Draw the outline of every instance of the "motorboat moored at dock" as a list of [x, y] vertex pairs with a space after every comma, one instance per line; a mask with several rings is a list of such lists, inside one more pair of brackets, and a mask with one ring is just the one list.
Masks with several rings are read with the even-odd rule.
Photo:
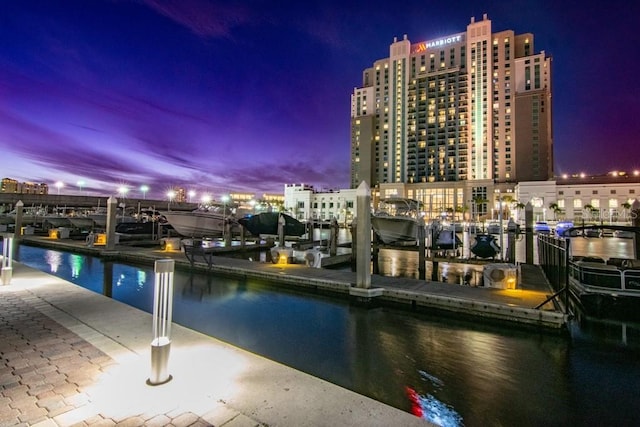
[[578, 258], [569, 262], [569, 288], [571, 292], [578, 301], [586, 313], [598, 317], [640, 319], [640, 261], [629, 259], [609, 259], [608, 263], [603, 260], [594, 258]]
[[224, 235], [226, 226], [229, 225], [232, 234], [239, 233], [239, 229], [240, 225], [231, 213], [226, 213], [223, 207], [213, 206], [209, 206], [200, 208], [190, 212], [180, 211], [164, 211], [160, 213], [167, 219], [167, 221], [177, 233], [185, 237], [194, 237], [198, 238], [205, 237], [212, 237]]
[[404, 198], [388, 198], [380, 201], [380, 207], [371, 217], [371, 222], [374, 232], [383, 243], [388, 244], [399, 242], [417, 242], [418, 235], [419, 221], [423, 216], [422, 204], [416, 200]]
[[305, 225], [301, 222], [287, 214], [278, 212], [264, 212], [254, 215], [248, 215], [242, 218], [237, 221], [254, 236], [271, 235], [278, 235], [279, 222], [282, 217], [285, 221], [284, 226], [284, 235], [299, 237], [307, 232]]

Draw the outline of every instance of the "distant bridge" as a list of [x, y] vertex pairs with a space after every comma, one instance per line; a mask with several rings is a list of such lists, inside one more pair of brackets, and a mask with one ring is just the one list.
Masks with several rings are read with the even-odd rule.
[[[67, 207], [72, 208], [85, 208], [106, 207], [109, 196], [103, 196], [51, 194], [44, 195], [32, 194], [0, 193], [0, 211], [8, 212], [15, 208], [15, 204], [21, 200], [25, 207], [48, 207], [50, 210], [56, 207], [61, 208]], [[173, 201], [122, 197], [113, 196], [118, 200], [118, 203], [123, 203], [128, 207], [155, 208], [157, 210], [192, 210], [198, 207], [198, 203], [177, 202]]]

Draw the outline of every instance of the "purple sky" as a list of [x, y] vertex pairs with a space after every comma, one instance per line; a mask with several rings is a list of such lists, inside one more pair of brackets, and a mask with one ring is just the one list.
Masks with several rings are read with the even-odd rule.
[[388, 56], [389, 43], [405, 34], [414, 43], [464, 31], [471, 18], [487, 13], [495, 31], [507, 29], [535, 34], [535, 48], [553, 56], [556, 173], [593, 173], [640, 168], [640, 80], [637, 76], [639, 50], [637, 32], [640, 3], [618, 0], [603, 2], [572, 1], [458, 2], [408, 1], [349, 1], [107, 0], [5, 0], [0, 7], [0, 176], [52, 185], [59, 180], [65, 183], [64, 192], [75, 193], [79, 179], [85, 182], [85, 191], [114, 194], [119, 186], [127, 185], [134, 197], [142, 183], [150, 186], [149, 196], [161, 197], [173, 185], [218, 195], [231, 191], [282, 192], [285, 183], [308, 183], [320, 188], [347, 188], [349, 184], [349, 114], [351, 90], [361, 84], [362, 71], [376, 60]]

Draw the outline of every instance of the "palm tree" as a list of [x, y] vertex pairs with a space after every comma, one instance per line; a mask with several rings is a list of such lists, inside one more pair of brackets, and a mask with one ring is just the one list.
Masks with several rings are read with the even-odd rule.
[[621, 205], [621, 206], [624, 210], [623, 216], [624, 214], [624, 219], [626, 220], [630, 211], [632, 205], [628, 202], [623, 202]]
[[514, 199], [511, 203], [512, 203], [512, 210], [513, 208], [516, 212], [516, 219], [519, 220], [520, 220], [520, 212], [526, 208], [526, 206], [525, 204]]
[[[589, 219], [594, 219], [591, 217], [594, 212], [595, 211], [597, 210], [594, 206], [590, 204], [587, 204], [583, 206], [583, 211], [587, 211], [590, 217]], [[583, 221], [584, 223], [584, 219], [583, 217]]]
[[548, 208], [554, 212], [554, 220], [556, 219], [555, 217], [556, 211], [558, 208], [558, 204], [554, 202], [553, 202], [549, 204]]
[[[465, 214], [468, 210], [468, 208], [467, 206], [459, 205], [455, 207], [455, 213], [460, 214], [461, 214], [462, 218], [464, 218], [464, 212]], [[458, 215], [458, 219], [461, 220], [460, 215]]]
[[549, 204], [549, 209], [553, 211], [554, 215], [554, 220], [557, 220], [557, 215], [562, 212], [561, 208], [559, 206], [556, 202], [553, 202]]
[[479, 221], [480, 215], [480, 206], [488, 202], [489, 201], [481, 196], [478, 196], [473, 199], [476, 215], [476, 220]]

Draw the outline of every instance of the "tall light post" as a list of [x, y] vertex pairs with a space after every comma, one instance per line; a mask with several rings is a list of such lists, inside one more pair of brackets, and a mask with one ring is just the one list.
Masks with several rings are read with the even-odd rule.
[[126, 186], [120, 186], [118, 189], [118, 193], [120, 194], [122, 201], [120, 204], [122, 208], [122, 221], [124, 221], [125, 212], [126, 204], [125, 200], [128, 189]]
[[188, 202], [191, 203], [193, 198], [196, 196], [196, 191], [194, 190], [189, 190], [187, 194], [188, 194]]
[[79, 180], [78, 182], [77, 180], [77, 185], [80, 193], [82, 193], [82, 190], [85, 184], [85, 181], [83, 180]]
[[204, 194], [203, 196], [202, 194], [201, 200], [202, 204], [206, 206], [207, 204], [208, 206], [212, 199], [211, 196], [208, 194]]
[[140, 188], [141, 193], [142, 191], [143, 199], [147, 200], [146, 199], [146, 193], [148, 192], [149, 188], [150, 187], [146, 185], [142, 185]]
[[57, 181], [55, 184], [55, 185], [57, 189], [57, 194], [60, 195], [60, 189], [64, 187], [64, 183], [60, 181]]
[[170, 205], [173, 200], [174, 199], [176, 194], [174, 190], [169, 190], [166, 195], [167, 195], [168, 201], [168, 210], [170, 210]]
[[229, 200], [229, 196], [228, 195], [224, 195], [220, 197], [223, 202], [223, 237], [224, 239], [226, 228], [226, 204]]

